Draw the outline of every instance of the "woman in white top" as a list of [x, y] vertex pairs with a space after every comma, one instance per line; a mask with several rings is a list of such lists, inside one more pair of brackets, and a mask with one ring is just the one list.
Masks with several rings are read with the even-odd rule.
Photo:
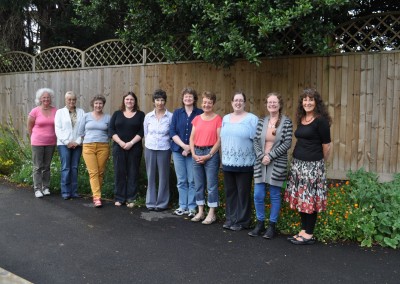
[[[145, 155], [146, 169], [148, 177], [148, 184], [146, 198], [146, 207], [151, 211], [163, 211], [168, 209], [169, 197], [170, 197], [169, 186], [169, 174], [171, 153], [170, 146], [170, 138], [169, 133], [172, 117], [172, 113], [168, 111], [165, 107], [167, 96], [165, 91], [159, 89], [154, 92], [153, 96], [154, 110], [150, 112], [145, 116], [144, 123], [145, 149]], [[156, 172], [158, 172], [158, 193], [156, 187]]]
[[55, 130], [57, 138], [57, 148], [60, 156], [61, 164], [61, 194], [63, 199], [67, 200], [71, 198], [78, 198], [78, 186], [77, 182], [78, 178], [78, 167], [82, 151], [82, 139], [78, 132], [79, 132], [79, 125], [83, 118], [85, 112], [81, 109], [76, 107], [77, 96], [71, 91], [65, 93], [65, 101], [66, 105], [64, 108], [57, 110], [55, 117]]

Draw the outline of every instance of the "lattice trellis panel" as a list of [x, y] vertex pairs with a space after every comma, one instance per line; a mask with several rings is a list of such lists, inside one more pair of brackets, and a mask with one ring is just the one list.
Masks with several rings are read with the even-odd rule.
[[274, 46], [269, 45], [267, 41], [266, 46], [269, 49], [263, 54], [268, 56], [271, 55], [299, 55], [312, 54], [313, 50], [309, 47], [305, 46], [303, 41], [298, 31], [294, 28], [290, 28], [278, 33], [274, 34], [271, 42], [275, 42]]
[[187, 38], [187, 36], [183, 35], [177, 37], [174, 43], [174, 46], [180, 55], [179, 61], [186, 61], [195, 60], [196, 58], [197, 57], [193, 54], [192, 47]]
[[336, 30], [335, 37], [335, 44], [338, 48], [338, 52], [373, 52], [397, 50], [400, 50], [400, 12], [394, 12], [392, 13], [377, 14], [372, 17], [371, 16], [359, 18], [344, 24]]
[[4, 54], [0, 60], [0, 73], [25, 72], [30, 71], [32, 71], [33, 65], [34, 56], [28, 54], [23, 52], [12, 52]]
[[82, 51], [74, 48], [66, 47], [54, 47], [56, 48], [51, 48], [44, 51], [37, 55], [36, 60], [36, 70], [44, 70], [65, 69], [70, 69], [83, 67], [82, 62]]
[[[167, 62], [165, 55], [150, 48], [139, 48], [131, 44], [127, 44], [120, 40], [109, 40], [98, 43], [84, 51], [69, 47], [56, 47], [48, 49], [35, 56], [22, 52], [12, 52], [4, 54], [0, 61], [0, 73], [24, 72], [44, 70], [71, 69], [87, 67], [155, 63]], [[377, 14], [356, 19], [344, 24], [337, 29], [334, 36], [334, 42], [338, 52], [374, 52], [396, 50], [400, 50], [400, 12], [390, 12], [392, 13]], [[292, 28], [284, 31], [274, 36], [274, 46], [266, 41], [264, 55], [268, 56], [279, 55], [298, 55], [313, 54], [311, 48], [305, 46], [300, 36], [296, 30]], [[192, 52], [192, 48], [185, 35], [179, 35], [174, 44], [179, 55], [178, 61], [187, 61], [197, 59]]]
[[125, 43], [121, 40], [108, 40], [99, 43], [89, 48], [85, 51], [85, 66], [88, 67], [101, 66], [120, 65], [139, 64], [143, 63], [143, 50], [134, 46], [134, 45]]

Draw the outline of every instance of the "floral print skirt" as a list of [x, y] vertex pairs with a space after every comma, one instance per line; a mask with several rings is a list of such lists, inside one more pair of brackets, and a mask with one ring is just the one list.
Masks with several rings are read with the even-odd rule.
[[325, 163], [323, 159], [318, 161], [303, 161], [294, 158], [292, 162], [289, 174], [288, 182], [284, 197], [284, 200], [289, 203], [291, 209], [296, 209], [300, 212], [311, 214], [315, 212], [320, 212], [326, 210], [327, 200], [327, 188], [325, 167]]

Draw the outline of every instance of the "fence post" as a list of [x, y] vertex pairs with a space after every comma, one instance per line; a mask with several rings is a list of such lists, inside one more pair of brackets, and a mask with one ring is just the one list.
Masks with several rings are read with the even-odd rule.
[[81, 67], [84, 68], [85, 66], [85, 51], [81, 51], [81, 59], [82, 63], [81, 61]]
[[143, 49], [143, 60], [142, 64], [145, 65], [147, 61], [147, 49], [145, 46]]

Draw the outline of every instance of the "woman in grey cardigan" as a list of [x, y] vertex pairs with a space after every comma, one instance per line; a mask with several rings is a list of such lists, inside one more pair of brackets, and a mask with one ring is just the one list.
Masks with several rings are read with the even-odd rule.
[[[283, 100], [280, 94], [276, 93], [269, 93], [264, 100], [265, 108], [269, 112], [269, 116], [259, 119], [253, 144], [256, 155], [256, 159], [254, 167], [254, 202], [256, 211], [257, 223], [255, 229], [248, 233], [252, 237], [264, 234], [263, 237], [270, 240], [274, 237], [281, 204], [281, 189], [287, 175], [288, 151], [291, 148], [293, 127], [290, 119], [282, 114]], [[269, 222], [269, 226], [266, 232], [264, 227], [265, 217], [265, 203], [266, 187], [267, 183], [269, 186], [271, 206]]]

